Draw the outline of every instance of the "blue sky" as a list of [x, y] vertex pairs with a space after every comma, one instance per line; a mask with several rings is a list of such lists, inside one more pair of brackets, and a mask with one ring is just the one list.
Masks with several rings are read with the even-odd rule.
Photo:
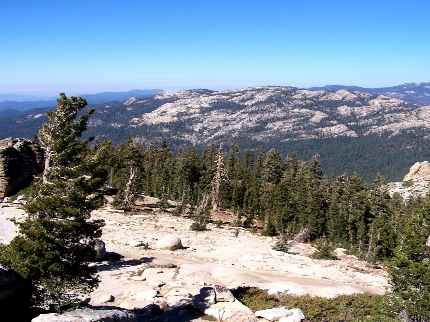
[[341, 1], [277, 1], [225, 0], [209, 1], [176, 1], [44, 0], [0, 0], [0, 93], [27, 92], [50, 94], [60, 91], [73, 92], [94, 92], [104, 90], [124, 90], [134, 88], [234, 88], [257, 85], [284, 84], [299, 86], [310, 86], [328, 84], [353, 84], [365, 86], [378, 86], [409, 82], [430, 81], [430, 1], [387, 1], [383, 0]]

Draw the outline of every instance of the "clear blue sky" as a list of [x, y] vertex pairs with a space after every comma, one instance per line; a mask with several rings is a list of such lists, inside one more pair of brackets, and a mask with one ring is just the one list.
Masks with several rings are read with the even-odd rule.
[[284, 84], [308, 86], [338, 83], [371, 86], [388, 85], [405, 82], [430, 81], [430, 1], [363, 0], [359, 1], [265, 0], [170, 1], [88, 0], [0, 0], [0, 93], [13, 92], [93, 92], [103, 90], [122, 90], [134, 88], [190, 88], [195, 87], [224, 88], [271, 84]]

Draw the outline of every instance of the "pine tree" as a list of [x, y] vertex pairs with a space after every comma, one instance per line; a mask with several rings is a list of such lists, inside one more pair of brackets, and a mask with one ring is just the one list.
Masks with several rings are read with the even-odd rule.
[[391, 200], [386, 187], [385, 180], [381, 177], [377, 177], [370, 192], [369, 200], [370, 204], [369, 219], [370, 224], [369, 227], [369, 234], [368, 251], [366, 257], [367, 260], [372, 260], [390, 257], [393, 255], [393, 251], [396, 246], [396, 239], [392, 213], [390, 201]]
[[390, 305], [392, 309], [398, 313], [402, 311], [406, 312], [411, 321], [430, 321], [430, 246], [429, 242], [430, 234], [430, 201], [427, 201], [426, 205], [409, 215], [408, 219], [401, 232], [400, 237], [400, 242], [395, 251], [393, 259], [389, 271], [391, 276], [392, 290], [393, 294]]
[[127, 210], [131, 210], [133, 206], [138, 193], [142, 187], [142, 183], [141, 179], [143, 166], [142, 162], [143, 156], [135, 143], [130, 138], [129, 141], [118, 149], [118, 155], [117, 170], [118, 174], [117, 185], [119, 191], [115, 197], [114, 204], [118, 209]]
[[35, 305], [45, 306], [50, 305], [57, 309], [65, 304], [74, 302], [78, 294], [89, 292], [97, 285], [95, 269], [88, 264], [95, 259], [94, 242], [101, 234], [102, 221], [90, 221], [90, 212], [100, 204], [100, 196], [97, 192], [106, 181], [106, 172], [98, 166], [104, 157], [102, 148], [91, 152], [86, 142], [79, 139], [85, 130], [89, 118], [93, 111], [83, 111], [87, 101], [77, 97], [70, 97], [60, 94], [56, 109], [48, 114], [48, 119], [39, 132], [39, 139], [46, 152], [46, 166], [41, 180], [35, 184], [33, 195], [25, 207], [29, 217], [19, 225], [19, 235], [2, 251], [1, 260], [4, 265], [11, 268], [32, 281]]

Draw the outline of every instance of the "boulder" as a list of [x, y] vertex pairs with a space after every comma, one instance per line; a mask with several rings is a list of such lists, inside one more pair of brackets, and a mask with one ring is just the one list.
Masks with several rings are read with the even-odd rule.
[[290, 315], [283, 317], [278, 321], [280, 322], [300, 322], [306, 319], [301, 309], [295, 308], [296, 309], [292, 309], [288, 310]]
[[430, 247], [430, 236], [429, 236], [426, 243], [426, 246]]
[[206, 315], [214, 318], [218, 321], [223, 321], [246, 322], [252, 322], [257, 321], [255, 316], [253, 312], [247, 307], [238, 301], [232, 302], [223, 302], [215, 303], [202, 312]]
[[215, 298], [216, 302], [231, 302], [235, 301], [235, 298], [229, 289], [224, 286], [220, 285], [214, 285], [213, 287], [215, 294]]
[[32, 320], [32, 322], [137, 322], [138, 318], [135, 313], [126, 310], [114, 309], [103, 309], [86, 308], [82, 309], [78, 309], [60, 314], [56, 313], [44, 314], [40, 315]]
[[211, 287], [204, 287], [200, 290], [199, 294], [193, 297], [192, 302], [193, 307], [202, 312], [203, 312], [207, 309], [212, 305], [216, 304], [216, 297], [214, 289]]
[[0, 140], [0, 197], [10, 196], [30, 184], [35, 174], [40, 173], [43, 169], [43, 151], [38, 145], [29, 140], [23, 139], [13, 139], [9, 138], [7, 139]]
[[20, 195], [15, 199], [14, 204], [18, 204], [22, 205], [26, 203], [26, 200], [24, 196], [22, 195]]
[[430, 180], [430, 162], [426, 161], [422, 162], [416, 162], [410, 169], [408, 173], [404, 178], [403, 181], [412, 181], [417, 179], [421, 179]]
[[174, 251], [175, 250], [183, 248], [182, 244], [181, 239], [175, 236], [170, 235], [168, 236], [162, 237], [161, 239], [157, 241], [156, 246], [157, 249], [164, 250], [162, 249], [170, 250]]
[[96, 252], [96, 259], [99, 260], [103, 260], [106, 256], [106, 251], [105, 244], [102, 240], [98, 239], [97, 238], [94, 242], [94, 249]]
[[334, 255], [335, 253], [336, 257], [340, 257], [339, 258], [347, 255], [347, 249], [343, 248], [337, 248], [334, 251]]
[[281, 319], [281, 318], [288, 317], [290, 314], [290, 310], [289, 310], [285, 307], [278, 307], [280, 308], [275, 308], [263, 310], [256, 311], [255, 314], [258, 318], [259, 317], [263, 318], [269, 321], [277, 321]]
[[257, 321], [256, 320], [255, 316], [251, 310], [240, 302], [234, 299], [233, 301], [229, 302], [216, 302], [216, 293], [213, 287], [205, 287], [200, 290], [200, 293], [193, 298], [192, 303], [193, 307], [204, 314], [213, 318], [219, 321], [251, 322]]

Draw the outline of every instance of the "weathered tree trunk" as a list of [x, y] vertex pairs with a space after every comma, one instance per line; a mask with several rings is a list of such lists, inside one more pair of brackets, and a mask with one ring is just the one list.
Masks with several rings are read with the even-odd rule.
[[133, 187], [136, 176], [136, 171], [135, 167], [130, 167], [129, 174], [129, 178], [126, 184], [126, 187], [124, 191], [124, 204], [126, 208], [130, 208], [133, 201], [135, 192], [133, 191]]
[[370, 237], [369, 242], [368, 249], [366, 257], [366, 260], [369, 260], [371, 257], [373, 248], [374, 230], [373, 224], [370, 231]]
[[42, 176], [42, 180], [43, 184], [49, 183], [48, 182], [48, 174], [49, 172], [51, 159], [52, 153], [49, 147], [46, 147], [45, 154], [44, 167]]
[[212, 212], [216, 212], [220, 206], [221, 202], [221, 183], [225, 176], [224, 161], [223, 151], [222, 153], [221, 149], [218, 153], [216, 161], [216, 172], [212, 181], [212, 193], [211, 197], [212, 199]]

